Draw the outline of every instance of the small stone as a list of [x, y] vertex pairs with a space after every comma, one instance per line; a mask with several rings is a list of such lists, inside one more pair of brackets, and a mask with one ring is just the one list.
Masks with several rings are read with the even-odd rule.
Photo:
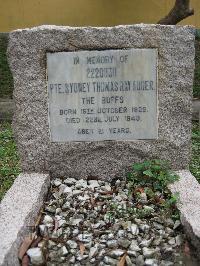
[[146, 202], [147, 204], [147, 196], [145, 192], [144, 192], [140, 194], [140, 201], [145, 204]]
[[82, 242], [86, 242], [86, 243], [91, 241], [92, 239], [92, 234], [82, 233], [84, 234], [79, 234], [77, 238], [78, 238], [78, 240]]
[[129, 249], [132, 251], [140, 251], [141, 250], [139, 246], [138, 245], [138, 244], [136, 240], [132, 240], [131, 242], [131, 246], [130, 244]]
[[51, 258], [53, 260], [57, 259], [57, 258], [59, 255], [57, 251], [50, 251], [49, 254], [49, 258]]
[[137, 255], [136, 251], [130, 250], [129, 251], [128, 249], [127, 254], [132, 257], [137, 257]]
[[70, 249], [70, 252], [72, 255], [76, 255], [77, 253], [77, 249]]
[[119, 239], [118, 242], [118, 244], [122, 247], [127, 249], [129, 247], [131, 243], [131, 241], [127, 239], [123, 238], [124, 239]]
[[142, 220], [137, 218], [135, 218], [135, 223], [139, 225], [142, 224]]
[[96, 180], [89, 180], [88, 182], [90, 186], [89, 187], [93, 189], [96, 188], [100, 186], [98, 181]]
[[168, 240], [168, 243], [171, 245], [175, 245], [176, 242], [174, 238], [172, 238]]
[[124, 222], [121, 224], [124, 230], [129, 229], [127, 228], [131, 228], [131, 223], [132, 225], [131, 221], [128, 221]]
[[139, 227], [140, 230], [144, 232], [148, 232], [150, 228], [150, 226], [146, 224], [140, 224]]
[[58, 191], [59, 198], [63, 193], [64, 191], [67, 186], [63, 184], [62, 183], [59, 187], [59, 193]]
[[71, 221], [71, 225], [78, 226], [79, 226], [80, 223], [83, 222], [83, 219], [71, 219], [70, 223]]
[[165, 224], [168, 226], [173, 228], [174, 224], [174, 222], [171, 218], [167, 218], [169, 219], [166, 219]]
[[111, 258], [107, 256], [105, 256], [103, 261], [107, 264], [111, 266], [116, 266], [118, 264], [118, 260], [116, 259]]
[[152, 249], [145, 247], [141, 250], [143, 250], [143, 254], [145, 258], [150, 258], [154, 255], [155, 255], [156, 250], [154, 249]]
[[76, 188], [78, 189], [82, 188], [86, 188], [88, 185], [87, 186], [87, 181], [83, 179], [81, 179], [77, 181], [75, 185]]
[[79, 254], [76, 256], [76, 260], [80, 261], [84, 260], [88, 258], [88, 255], [83, 255]]
[[149, 247], [152, 242], [153, 238], [152, 238], [148, 240], [145, 239], [141, 241], [140, 246], [143, 247]]
[[70, 263], [74, 264], [75, 262], [75, 256], [72, 256], [69, 261]]
[[139, 266], [144, 266], [144, 257], [141, 255], [139, 255], [136, 259], [136, 265]]
[[78, 199], [80, 201], [85, 201], [90, 199], [91, 198], [87, 195], [83, 195], [85, 196], [79, 196]]
[[89, 258], [91, 258], [95, 256], [96, 256], [96, 255], [98, 251], [99, 244], [95, 244], [94, 247], [91, 247], [89, 253]]
[[52, 224], [53, 222], [53, 220], [51, 216], [47, 215], [45, 215], [43, 220], [43, 224]]
[[153, 222], [153, 226], [157, 229], [159, 230], [163, 230], [164, 227], [162, 227], [164, 226], [159, 223], [155, 222]]
[[117, 240], [108, 240], [107, 243], [106, 243], [109, 248], [116, 248], [118, 245]]
[[109, 252], [109, 255], [114, 258], [117, 258], [122, 256], [122, 255], [126, 252], [120, 249], [115, 249], [117, 250], [111, 250], [113, 251]]
[[116, 186], [120, 186], [121, 182], [121, 180], [117, 179], [119, 180], [116, 180], [115, 184]]
[[183, 237], [181, 235], [177, 235], [175, 238], [176, 245], [179, 246], [183, 243]]
[[64, 245], [59, 251], [60, 256], [64, 256], [68, 255], [69, 252], [68, 251], [66, 247]]
[[56, 246], [56, 243], [54, 241], [50, 240], [48, 242], [48, 248], [51, 249]]
[[73, 190], [73, 192], [72, 192], [74, 196], [75, 196], [79, 195], [83, 193], [83, 191], [79, 190]]
[[174, 263], [170, 261], [162, 260], [160, 264], [160, 266], [173, 266], [174, 264]]
[[74, 236], [77, 236], [79, 233], [79, 231], [76, 227], [72, 232], [73, 237]]
[[145, 261], [145, 265], [148, 266], [157, 266], [158, 265], [158, 261], [155, 259], [146, 259]]
[[63, 229], [61, 228], [57, 229], [59, 230], [54, 230], [52, 234], [52, 238], [57, 238], [61, 236], [62, 236], [63, 232]]
[[[90, 242], [84, 243], [85, 248], [87, 248], [89, 250], [92, 246], [93, 244], [91, 240]], [[99, 244], [98, 244], [99, 246], [101, 245]]]
[[70, 202], [68, 200], [67, 203], [66, 201], [64, 205], [63, 203], [62, 209], [65, 211], [70, 208]]
[[66, 226], [66, 221], [64, 219], [60, 219], [59, 221], [58, 219], [58, 228], [63, 227], [65, 224]]
[[76, 249], [77, 247], [78, 246], [76, 242], [72, 240], [69, 240], [66, 242], [69, 248], [72, 249]]
[[100, 221], [92, 226], [94, 227], [92, 228], [96, 229], [101, 228], [107, 224], [103, 221]]
[[64, 188], [62, 195], [63, 193], [64, 195], [67, 194], [71, 194], [72, 192], [72, 188], [67, 186]]
[[157, 237], [159, 238], [154, 239], [152, 243], [152, 245], [157, 246], [159, 246], [162, 240], [162, 237]]
[[138, 225], [134, 224], [132, 224], [130, 228], [132, 234], [134, 235], [138, 235], [139, 233]]
[[64, 233], [67, 237], [68, 238], [70, 236], [71, 232], [70, 228], [68, 226], [66, 229], [65, 227]]
[[103, 257], [106, 252], [105, 249], [101, 249], [97, 257], [98, 259], [102, 259], [100, 258]]
[[173, 230], [174, 228], [174, 230], [178, 228], [181, 224], [180, 220], [176, 220], [174, 224]]
[[53, 214], [56, 212], [56, 207], [54, 206], [47, 206], [46, 208], [45, 206], [45, 211], [49, 212]]
[[36, 247], [38, 248], [31, 248], [27, 250], [27, 254], [30, 258], [32, 264], [36, 265], [40, 265], [44, 263], [44, 257], [42, 252], [40, 248]]
[[44, 249], [46, 247], [47, 243], [47, 241], [43, 240], [39, 242], [38, 245], [39, 248]]
[[165, 248], [163, 250], [166, 256], [170, 256], [173, 252], [173, 248], [170, 246], [165, 246]]
[[119, 230], [117, 233], [118, 238], [119, 237], [121, 237], [125, 236], [125, 231], [123, 230]]
[[95, 258], [91, 258], [93, 259], [90, 259], [90, 263], [95, 263], [96, 259]]
[[61, 185], [62, 183], [63, 182], [59, 179], [55, 179], [52, 183], [53, 183], [53, 185], [57, 187]]
[[113, 233], [109, 233], [107, 238], [110, 239], [108, 240], [114, 239], [114, 234]]
[[68, 178], [64, 180], [64, 183], [68, 185], [73, 185], [78, 181], [76, 179], [72, 178]]
[[113, 231], [119, 231], [119, 230], [121, 226], [121, 224], [119, 223], [115, 223], [112, 227]]
[[62, 211], [62, 209], [60, 208], [56, 208], [55, 215], [56, 213], [56, 215], [61, 213]]
[[160, 235], [161, 236], [164, 238], [165, 234], [165, 231], [163, 230], [158, 230], [158, 232]]
[[101, 189], [107, 192], [110, 192], [112, 190], [110, 185], [104, 185], [106, 186], [102, 186]]
[[42, 224], [38, 226], [40, 227], [39, 228], [41, 236], [45, 236], [44, 237], [48, 236], [48, 227], [46, 225]]
[[166, 227], [165, 229], [166, 233], [170, 236], [173, 236], [174, 234], [174, 230], [169, 227]]
[[59, 192], [55, 192], [52, 194], [55, 199], [59, 199], [60, 196]]
[[155, 212], [154, 208], [150, 206], [145, 205], [143, 206], [144, 210], [145, 210], [150, 213], [151, 213]]
[[132, 266], [133, 264], [129, 256], [127, 254], [126, 259], [126, 265], [128, 266]]

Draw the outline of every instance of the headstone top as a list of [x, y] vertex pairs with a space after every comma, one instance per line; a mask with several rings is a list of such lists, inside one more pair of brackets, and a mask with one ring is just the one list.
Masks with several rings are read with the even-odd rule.
[[[190, 149], [191, 110], [192, 87], [194, 64], [194, 29], [190, 27], [153, 25], [137, 25], [97, 28], [89, 27], [79, 28], [52, 26], [41, 26], [35, 28], [15, 31], [10, 34], [8, 53], [10, 65], [14, 78], [15, 89], [14, 94], [16, 108], [13, 125], [21, 157], [23, 171], [40, 172], [49, 172], [56, 176], [64, 175], [69, 177], [84, 178], [89, 175], [96, 176], [100, 178], [113, 178], [116, 174], [121, 174], [130, 164], [146, 159], [157, 158], [169, 160], [174, 169], [188, 168]], [[52, 100], [49, 93], [50, 84], [61, 84], [61, 90], [68, 83], [86, 83], [90, 81], [89, 89], [93, 90], [93, 95], [88, 93], [86, 97], [93, 97], [98, 104], [95, 103], [95, 108], [102, 108], [102, 97], [124, 96], [126, 100], [126, 106], [114, 102], [112, 107], [148, 107], [149, 112], [140, 116], [144, 121], [144, 127], [140, 124], [143, 131], [139, 131], [140, 127], [135, 132], [146, 132], [141, 138], [133, 136], [129, 138], [112, 138], [108, 136], [101, 138], [97, 134], [85, 139], [76, 138], [74, 133], [64, 132], [69, 129], [64, 124], [63, 133], [58, 130], [58, 123], [62, 127], [64, 119], [69, 117], [56, 117], [57, 108], [64, 110], [73, 109], [76, 103], [78, 112], [82, 112], [79, 104], [83, 97], [68, 94], [62, 97], [54, 95]], [[94, 94], [94, 82], [108, 82], [108, 68], [112, 69], [109, 75], [114, 75], [116, 66], [119, 77], [112, 77], [112, 82], [131, 81], [132, 88], [135, 81], [154, 81], [155, 87], [151, 87], [150, 82], [146, 86], [154, 89], [146, 93], [141, 91], [140, 96], [135, 92], [115, 94]], [[133, 58], [141, 50], [146, 51], [155, 51], [156, 55], [149, 60], [144, 55], [145, 64], [140, 66], [139, 62], [134, 66], [128, 64], [123, 75], [123, 68], [119, 65], [108, 62], [109, 67], [105, 67], [106, 63], [101, 68], [99, 62], [95, 61], [95, 55], [105, 53], [109, 56], [123, 54], [125, 50], [130, 54], [129, 58]], [[94, 54], [93, 59], [100, 70], [93, 70], [94, 67], [82, 66], [78, 70], [73, 69], [68, 61], [70, 52], [83, 57], [88, 53]], [[85, 77], [85, 73], [91, 75], [99, 75], [94, 71], [101, 72], [107, 76], [91, 78]], [[147, 66], [149, 75], [142, 77], [145, 71], [140, 72], [143, 66]], [[66, 68], [67, 73], [72, 71], [70, 76], [63, 79], [62, 73]], [[131, 130], [139, 126], [135, 123], [129, 123]], [[52, 65], [49, 61], [51, 57], [56, 61]], [[120, 114], [118, 120], [125, 116], [130, 114]], [[82, 114], [80, 118], [84, 120], [86, 116]], [[115, 128], [119, 125], [111, 121]], [[70, 130], [75, 129], [77, 125], [73, 125]], [[65, 102], [71, 107], [66, 109]], [[157, 63], [157, 73], [154, 67]], [[55, 92], [57, 87], [51, 87]], [[57, 58], [62, 54], [62, 59]], [[52, 80], [46, 79], [47, 75]], [[135, 102], [130, 100], [135, 97]], [[99, 118], [106, 119], [103, 115]], [[106, 129], [106, 124], [102, 127]], [[61, 142], [56, 140], [60, 140], [64, 136]]]

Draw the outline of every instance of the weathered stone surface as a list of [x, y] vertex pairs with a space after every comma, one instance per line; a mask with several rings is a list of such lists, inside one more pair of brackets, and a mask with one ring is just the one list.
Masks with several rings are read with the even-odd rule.
[[13, 185], [8, 192], [7, 192], [0, 205], [0, 266], [15, 266], [19, 265], [18, 256], [19, 247], [22, 241], [29, 231], [30, 233], [30, 226], [33, 226], [38, 214], [40, 209], [43, 204], [44, 197], [46, 196], [50, 182], [49, 175], [43, 174], [39, 174], [36, 173], [32, 174], [20, 174], [15, 181]]
[[[35, 28], [14, 31], [10, 35], [8, 53], [10, 66], [13, 72], [15, 88], [14, 96], [16, 109], [13, 125], [21, 157], [23, 171], [45, 172], [49, 171], [55, 176], [64, 176], [80, 178], [92, 175], [101, 178], [113, 178], [116, 174], [121, 174], [130, 164], [146, 159], [157, 158], [166, 159], [171, 162], [174, 169], [183, 169], [188, 167], [190, 148], [191, 117], [192, 109], [191, 103], [194, 62], [194, 30], [190, 27], [165, 26], [157, 25], [143, 25], [121, 26], [106, 28], [77, 28], [50, 26], [43, 26]], [[119, 141], [51, 143], [49, 135], [47, 90], [46, 73], [46, 52], [89, 50], [116, 49], [119, 48], [158, 48], [158, 105], [159, 117], [158, 140]]]
[[188, 171], [187, 170], [183, 170], [181, 171], [177, 171], [177, 173], [180, 177], [180, 180], [171, 185], [170, 186], [171, 191], [174, 193], [179, 193], [180, 198], [180, 202], [178, 205], [178, 207], [180, 211], [181, 217], [181, 221], [184, 227], [185, 231], [187, 235], [190, 239], [193, 245], [197, 248], [198, 252], [200, 252], [200, 204], [199, 206], [200, 198], [200, 185], [193, 175]]

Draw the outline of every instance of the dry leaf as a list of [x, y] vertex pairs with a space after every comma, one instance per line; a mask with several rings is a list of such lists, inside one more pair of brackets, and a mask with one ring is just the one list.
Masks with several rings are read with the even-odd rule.
[[43, 213], [43, 208], [41, 208], [37, 219], [35, 223], [35, 226], [36, 228], [39, 224]]
[[127, 253], [125, 253], [121, 258], [117, 266], [125, 266]]
[[111, 195], [115, 192], [113, 191], [107, 191], [103, 192], [100, 192], [101, 195]]
[[184, 244], [184, 254], [188, 257], [190, 257], [190, 248], [188, 243], [187, 240]]
[[32, 248], [37, 247], [39, 243], [42, 239], [42, 237], [38, 236], [40, 237], [38, 237], [32, 242], [31, 247]]
[[58, 229], [59, 224], [57, 219], [55, 219], [54, 224], [54, 231], [56, 232]]
[[26, 252], [32, 243], [33, 241], [32, 233], [30, 236], [26, 236], [24, 239], [24, 240], [21, 245], [19, 249], [18, 257], [21, 261], [24, 256]]
[[85, 245], [82, 243], [78, 244], [80, 245], [80, 254], [83, 255], [85, 250]]
[[29, 262], [30, 263], [28, 255], [25, 255], [22, 260], [21, 266], [29, 266]]
[[96, 204], [95, 198], [91, 197], [90, 199], [92, 207], [94, 207]]
[[143, 193], [144, 192], [144, 188], [143, 187], [139, 187], [135, 189], [135, 192], [138, 192]]

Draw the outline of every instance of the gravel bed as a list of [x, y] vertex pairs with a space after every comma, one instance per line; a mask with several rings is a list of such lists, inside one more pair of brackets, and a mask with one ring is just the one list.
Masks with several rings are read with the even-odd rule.
[[45, 262], [46, 266], [67, 265], [98, 265], [102, 266], [111, 265], [155, 265], [160, 265], [167, 266], [184, 264], [180, 255], [180, 247], [184, 240], [179, 219], [174, 222], [171, 218], [167, 218], [157, 214], [155, 206], [149, 203], [145, 193], [141, 193], [140, 206], [149, 215], [145, 219], [138, 211], [136, 204], [128, 186], [125, 181], [117, 180], [114, 185], [108, 182], [96, 180], [76, 180], [72, 178], [68, 178], [63, 180], [59, 179], [52, 180], [51, 190], [49, 194], [49, 198], [45, 204], [41, 221], [39, 227], [40, 241], [37, 247], [29, 248], [27, 253], [31, 261], [31, 265], [39, 265]]

